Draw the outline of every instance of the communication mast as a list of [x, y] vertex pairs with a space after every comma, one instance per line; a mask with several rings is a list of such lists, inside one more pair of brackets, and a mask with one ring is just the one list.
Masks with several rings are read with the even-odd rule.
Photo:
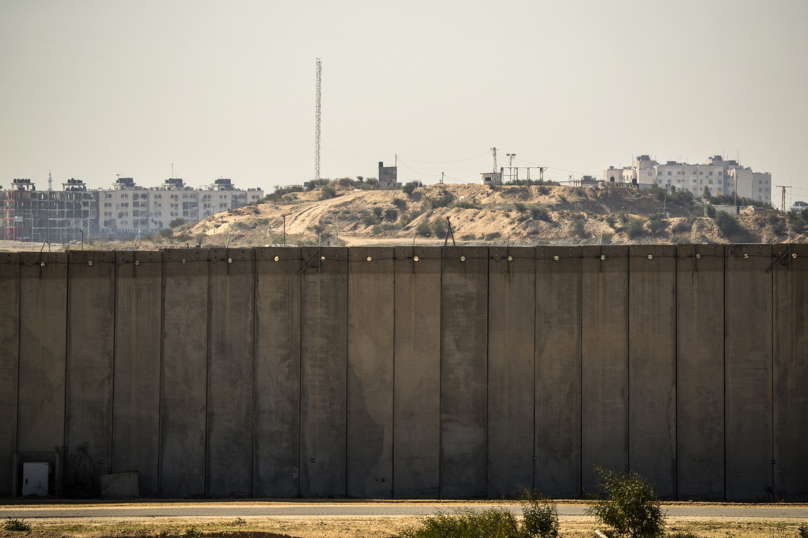
[[493, 170], [492, 170], [495, 174], [497, 171], [497, 158], [496, 154], [497, 148], [493, 147], [491, 150], [493, 154]]
[[782, 188], [781, 210], [784, 214], [786, 211], [786, 190], [787, 188], [791, 188], [791, 186], [775, 186], [778, 188]]
[[320, 173], [320, 148], [321, 126], [321, 71], [322, 71], [320, 58], [316, 58], [316, 110], [315, 133], [315, 181], [319, 187]]
[[48, 191], [52, 191], [52, 180], [51, 171], [49, 171], [48, 187]]

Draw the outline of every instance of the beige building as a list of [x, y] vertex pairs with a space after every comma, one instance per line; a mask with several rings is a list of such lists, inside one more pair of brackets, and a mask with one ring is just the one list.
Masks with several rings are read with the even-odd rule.
[[133, 235], [145, 233], [154, 233], [168, 227], [171, 221], [181, 218], [188, 222], [201, 220], [213, 214], [237, 208], [259, 200], [265, 196], [261, 189], [242, 190], [234, 188], [230, 179], [218, 179], [211, 185], [201, 189], [186, 187], [181, 178], [169, 178], [160, 187], [152, 188], [137, 187], [132, 178], [119, 178], [112, 189], [98, 191], [99, 230], [102, 235]]
[[669, 185], [688, 190], [698, 197], [702, 195], [704, 188], [708, 187], [713, 195], [730, 195], [737, 190], [737, 195], [765, 202], [771, 202], [771, 173], [754, 172], [749, 168], [745, 168], [733, 160], [725, 160], [720, 156], [709, 157], [704, 164], [692, 164], [669, 161], [662, 165], [646, 155], [641, 155], [634, 160], [631, 167], [616, 168], [612, 167], [604, 171], [603, 180], [607, 183], [627, 183], [641, 187], [653, 184], [661, 186]]

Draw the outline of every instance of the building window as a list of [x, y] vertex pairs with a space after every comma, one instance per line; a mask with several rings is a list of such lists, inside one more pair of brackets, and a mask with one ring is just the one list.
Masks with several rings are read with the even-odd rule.
[[721, 176], [723, 175], [723, 172], [722, 171], [718, 171], [718, 174], [716, 175]]
[[711, 170], [709, 173], [709, 176], [712, 176], [713, 174], [713, 173]]
[[672, 175], [671, 171], [669, 171], [668, 170], [667, 175], [670, 176]]

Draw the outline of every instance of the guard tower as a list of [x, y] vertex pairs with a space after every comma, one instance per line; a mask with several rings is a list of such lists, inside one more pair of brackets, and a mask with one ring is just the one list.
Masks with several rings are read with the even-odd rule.
[[379, 182], [377, 187], [381, 190], [393, 190], [398, 188], [397, 177], [397, 167], [384, 167], [383, 162], [379, 162], [379, 169], [378, 176]]

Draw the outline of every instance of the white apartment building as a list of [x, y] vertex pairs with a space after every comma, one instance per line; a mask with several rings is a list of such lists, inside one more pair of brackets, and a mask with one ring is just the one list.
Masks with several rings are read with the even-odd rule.
[[263, 189], [240, 190], [233, 187], [230, 179], [219, 179], [206, 188], [196, 189], [185, 186], [181, 178], [169, 178], [161, 187], [151, 188], [138, 187], [132, 178], [118, 178], [112, 190], [98, 190], [99, 231], [103, 235], [135, 235], [139, 233], [155, 233], [169, 226], [170, 221], [181, 218], [188, 222], [198, 221], [217, 213], [241, 207], [252, 202], [256, 202], [264, 197]]
[[604, 171], [603, 180], [607, 183], [626, 183], [639, 186], [655, 184], [662, 186], [669, 185], [688, 190], [696, 197], [702, 196], [705, 187], [708, 187], [713, 195], [730, 195], [735, 191], [739, 197], [751, 198], [763, 202], [771, 202], [771, 174], [766, 172], [753, 172], [750, 168], [741, 166], [734, 160], [725, 160], [720, 156], [709, 157], [704, 164], [692, 164], [669, 161], [662, 165], [645, 155], [640, 155], [633, 162], [631, 167], [616, 168], [612, 167]]

